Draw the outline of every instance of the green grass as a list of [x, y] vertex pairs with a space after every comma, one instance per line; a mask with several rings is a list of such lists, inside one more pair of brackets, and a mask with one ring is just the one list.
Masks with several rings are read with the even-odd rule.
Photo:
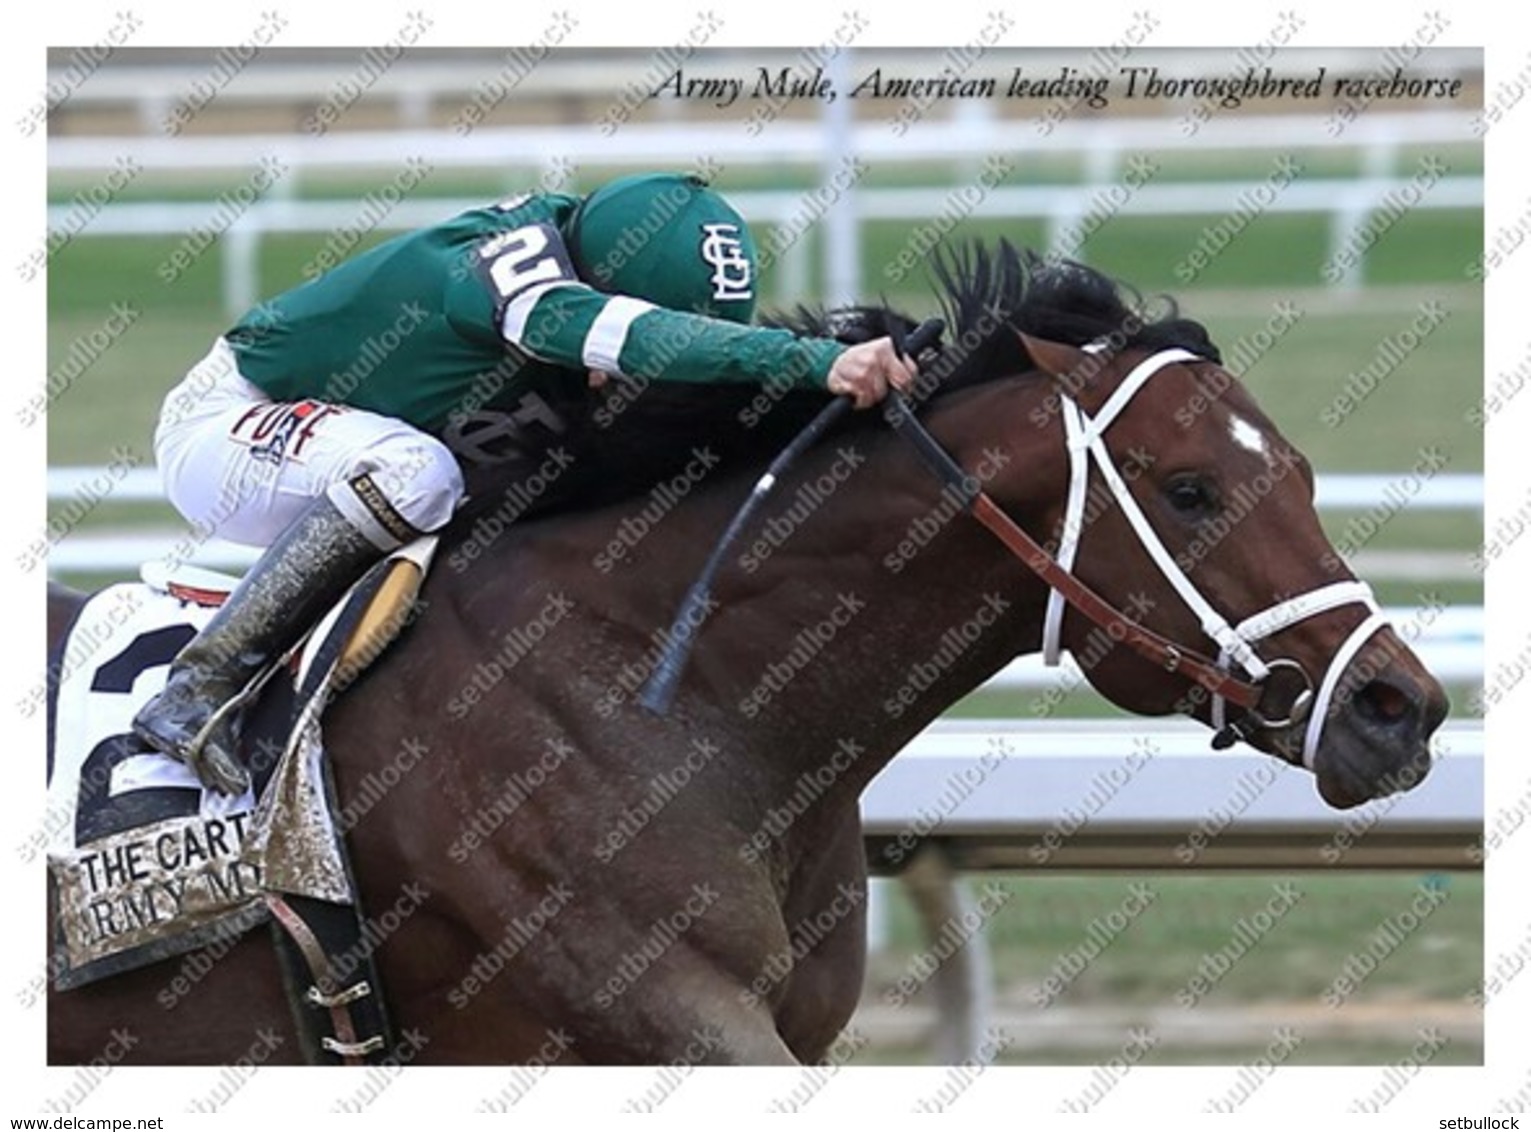
[[[1053, 972], [1060, 956], [1085, 943], [1090, 923], [1122, 905], [1134, 885], [1145, 885], [1156, 894], [1151, 904], [1056, 998], [1059, 1005], [1113, 1004], [1176, 1005], [1176, 995], [1197, 972], [1204, 956], [1231, 944], [1237, 921], [1254, 917], [1273, 897], [1276, 884], [1292, 886], [1302, 896], [1200, 1001], [1209, 1007], [1272, 999], [1320, 1001], [1353, 952], [1363, 949], [1384, 920], [1406, 911], [1423, 884], [1443, 886], [1448, 895], [1376, 969], [1349, 999], [1357, 1004], [1390, 1001], [1401, 996], [1442, 1000], [1461, 1000], [1482, 981], [1483, 883], [1482, 874], [1413, 875], [1406, 873], [1269, 875], [1244, 873], [1183, 875], [1147, 873], [1122, 876], [1051, 874], [968, 878], [969, 886], [1000, 886], [1010, 897], [987, 925], [1000, 993], [1020, 993], [1024, 1001]], [[868, 977], [872, 987], [895, 984], [923, 943], [912, 907], [901, 897], [892, 901], [889, 945]]]
[[[976, 892], [1002, 891], [1005, 899], [986, 927], [993, 963], [997, 1011], [1013, 1034], [1044, 1022], [1044, 1010], [1098, 1012], [1097, 1019], [1139, 1017], [1152, 1027], [1156, 1017], [1184, 1030], [1201, 1012], [1235, 1020], [1252, 1009], [1287, 1016], [1304, 1039], [1291, 1058], [1292, 1064], [1380, 1064], [1406, 1054], [1417, 1037], [1406, 1022], [1417, 1009], [1435, 1008], [1466, 1027], [1443, 1049], [1440, 1064], [1482, 1063], [1482, 1033], [1467, 997], [1483, 978], [1484, 880], [1480, 874], [1198, 874], [1143, 873], [1124, 876], [1085, 874], [985, 875], [963, 881]], [[915, 957], [929, 945], [900, 886], [889, 886], [888, 943], [871, 958], [862, 1000], [871, 1017], [899, 1019], [901, 1010], [927, 1011], [934, 1004], [924, 989], [903, 1005], [892, 997], [909, 973], [927, 969]], [[1395, 947], [1335, 1006], [1325, 1001], [1354, 953], [1365, 951], [1387, 920], [1396, 925], [1425, 887], [1445, 894], [1411, 934], [1391, 934]], [[1234, 1064], [1261, 1055], [1268, 1034], [1258, 1040], [1231, 1038], [1222, 1042], [1168, 1038], [1144, 1064]], [[1148, 886], [1153, 901], [1117, 935], [1109, 940], [1076, 977], [1059, 977], [1074, 968], [1062, 959], [1090, 940], [1091, 924], [1122, 906], [1134, 886]], [[1070, 1040], [1053, 1049], [1024, 1048], [1006, 1053], [1004, 1064], [1091, 1064], [1120, 1052], [1120, 1042]], [[921, 1063], [929, 1059], [923, 1047], [893, 1044], [867, 1051], [857, 1064]], [[1221, 977], [1209, 985], [1193, 984], [1211, 955], [1221, 952], [1234, 961]], [[1261, 919], [1268, 902], [1288, 886], [1300, 895], [1271, 904], [1285, 913]], [[1269, 930], [1251, 937], [1250, 925], [1263, 923]], [[1334, 1027], [1354, 1025], [1357, 1032], [1340, 1035]]]
[[[1147, 291], [1186, 292], [1188, 276], [1197, 288], [1316, 287], [1326, 282], [1323, 271], [1331, 253], [1325, 220], [1307, 215], [1267, 214], [1247, 222], [1228, 250], [1212, 256], [1203, 268], [1193, 257], [1223, 216], [1156, 218], [1112, 216], [1089, 234], [1075, 255]], [[1464, 283], [1466, 265], [1482, 244], [1481, 216], [1475, 212], [1450, 212], [1408, 215], [1378, 239], [1364, 266], [1363, 279], [1372, 284]], [[889, 220], [864, 224], [865, 281], [896, 303], [916, 305], [929, 294], [920, 285], [922, 273], [908, 271], [912, 260], [904, 255], [920, 226]], [[1001, 235], [1017, 243], [1046, 248], [1046, 229], [1041, 222], [966, 217], [936, 225], [936, 230], [949, 229], [949, 239], [997, 240]], [[822, 279], [810, 272], [810, 288], [822, 287]], [[928, 240], [912, 245], [918, 251]]]

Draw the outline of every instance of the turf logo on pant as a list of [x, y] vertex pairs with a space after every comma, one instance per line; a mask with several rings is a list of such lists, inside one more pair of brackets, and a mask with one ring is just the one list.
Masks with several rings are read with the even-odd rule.
[[312, 400], [302, 402], [270, 404], [253, 407], [240, 418], [230, 430], [230, 439], [249, 448], [251, 459], [276, 464], [289, 457], [300, 462], [302, 450], [313, 437], [316, 427], [323, 419], [342, 411], [335, 406]]
[[702, 259], [714, 269], [710, 278], [713, 288], [713, 298], [719, 300], [745, 300], [752, 297], [752, 264], [744, 249], [737, 225], [726, 223], [703, 224], [704, 235], [700, 251]]

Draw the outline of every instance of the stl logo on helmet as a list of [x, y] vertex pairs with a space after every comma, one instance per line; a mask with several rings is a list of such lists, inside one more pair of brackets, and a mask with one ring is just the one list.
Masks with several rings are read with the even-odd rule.
[[744, 249], [737, 225], [728, 223], [703, 224], [704, 235], [700, 251], [703, 260], [712, 267], [713, 298], [719, 300], [744, 300], [752, 297], [752, 264]]

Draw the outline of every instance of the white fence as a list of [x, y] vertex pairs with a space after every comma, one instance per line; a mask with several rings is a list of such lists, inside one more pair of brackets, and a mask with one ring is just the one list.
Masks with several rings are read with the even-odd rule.
[[[918, 123], [899, 133], [885, 122], [776, 122], [758, 134], [734, 125], [629, 125], [609, 135], [596, 128], [536, 127], [481, 129], [464, 136], [445, 131], [332, 134], [321, 137], [286, 134], [169, 138], [55, 138], [49, 143], [49, 168], [54, 173], [118, 176], [125, 161], [141, 175], [247, 170], [260, 164], [281, 171], [269, 196], [250, 202], [107, 204], [85, 217], [77, 204], [50, 207], [49, 234], [169, 236], [200, 232], [221, 236], [223, 301], [231, 317], [254, 305], [262, 293], [257, 271], [259, 242], [266, 234], [405, 230], [484, 204], [484, 200], [399, 199], [380, 210], [377, 203], [285, 200], [302, 171], [465, 168], [538, 170], [534, 177], [506, 177], [506, 189], [561, 181], [580, 164], [622, 168], [796, 166], [812, 169], [820, 184], [804, 193], [785, 191], [730, 192], [730, 197], [752, 222], [781, 226], [784, 236], [763, 241], [779, 264], [778, 301], [797, 301], [807, 290], [806, 228], [819, 224], [825, 233], [825, 277], [830, 301], [847, 301], [866, 290], [859, 278], [860, 226], [872, 220], [928, 225], [963, 217], [1042, 220], [1049, 250], [1076, 253], [1088, 218], [1313, 213], [1329, 216], [1328, 261], [1343, 267], [1318, 282], [1351, 289], [1363, 282], [1365, 255], [1349, 255], [1373, 212], [1403, 199], [1412, 210], [1482, 209], [1484, 184], [1479, 176], [1400, 177], [1398, 163], [1404, 145], [1477, 144], [1470, 113], [1370, 114], [1335, 136], [1307, 116], [1264, 117], [1256, 130], [1244, 119], [1212, 118], [1191, 135], [1174, 119], [1061, 121], [1045, 140], [1048, 156], [1075, 154], [1087, 165], [1085, 184], [979, 186], [974, 178], [986, 157], [1018, 165], [1041, 145], [1033, 123], [966, 119]], [[1348, 179], [1271, 178], [1259, 181], [1114, 183], [1128, 155], [1247, 150], [1269, 152], [1341, 147], [1365, 154], [1363, 175]], [[961, 170], [952, 189], [866, 187], [848, 163], [851, 156], [868, 163], [949, 163]]]
[[1209, 751], [1210, 730], [1187, 720], [1112, 720], [1015, 722], [941, 720], [925, 731], [875, 778], [863, 796], [862, 810], [874, 871], [893, 871], [908, 858], [914, 842], [941, 841], [957, 869], [1176, 869], [1188, 866], [1282, 870], [1388, 868], [1470, 870], [1482, 868], [1477, 842], [1484, 819], [1484, 743], [1480, 721], [1447, 722], [1434, 740], [1436, 762], [1429, 777], [1414, 789], [1352, 811], [1335, 811], [1317, 796], [1313, 774], [1239, 745], [1225, 752]]
[[[366, 215], [355, 203], [261, 200], [228, 223], [227, 206], [217, 203], [154, 203], [110, 205], [99, 211], [81, 236], [172, 236], [225, 229], [220, 243], [223, 310], [232, 318], [253, 306], [263, 292], [258, 272], [261, 239], [272, 234], [402, 231], [432, 224], [484, 204], [483, 200], [432, 198], [400, 201], [381, 217]], [[1409, 191], [1407, 180], [1378, 178], [1337, 183], [1311, 182], [1294, 183], [1262, 207], [1265, 213], [1329, 213], [1328, 261], [1346, 266], [1331, 282], [1349, 287], [1360, 285], [1364, 257], [1342, 255], [1373, 210]], [[1072, 255], [1092, 198], [1079, 186], [999, 186], [962, 208], [966, 215], [979, 218], [1038, 219], [1046, 221], [1048, 250]], [[1145, 185], [1111, 208], [1114, 216], [1232, 215], [1270, 186], [1265, 182], [1222, 182], [1218, 183]], [[915, 224], [952, 212], [952, 193], [939, 189], [868, 189], [857, 194], [857, 223], [892, 219]], [[730, 193], [731, 201], [754, 222], [781, 225], [790, 231], [798, 217], [813, 218], [813, 193], [745, 191]], [[1482, 208], [1483, 184], [1479, 177], [1443, 178], [1412, 207], [1425, 210]], [[808, 291], [807, 243], [795, 237], [780, 245], [777, 301], [785, 304]], [[49, 211], [50, 232], [67, 231], [71, 206], [53, 205]]]
[[1190, 133], [1179, 118], [1066, 119], [1055, 123], [1043, 137], [1032, 120], [995, 121], [984, 117], [896, 124], [891, 118], [850, 123], [834, 148], [826, 149], [827, 127], [821, 122], [773, 121], [756, 131], [743, 124], [629, 124], [610, 132], [596, 126], [481, 127], [465, 134], [449, 130], [412, 130], [188, 136], [112, 137], [65, 136], [49, 139], [49, 171], [89, 175], [109, 173], [128, 160], [144, 174], [249, 170], [265, 157], [296, 173], [323, 170], [398, 170], [409, 157], [439, 168], [556, 170], [579, 167], [692, 166], [705, 157], [717, 168], [788, 165], [819, 170], [835, 155], [903, 165], [979, 161], [991, 155], [1075, 155], [1087, 162], [1096, 181], [1111, 177], [1127, 154], [1232, 151], [1350, 150], [1361, 152], [1368, 176], [1392, 175], [1404, 146], [1478, 145], [1477, 115], [1467, 111], [1400, 113], [1370, 111], [1338, 132], [1326, 129], [1321, 115], [1276, 115], [1259, 117], [1214, 116]]

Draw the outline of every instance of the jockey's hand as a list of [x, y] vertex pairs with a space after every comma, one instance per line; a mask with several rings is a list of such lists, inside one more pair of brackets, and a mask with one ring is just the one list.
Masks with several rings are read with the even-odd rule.
[[609, 381], [609, 375], [604, 371], [596, 369], [590, 369], [588, 372], [588, 387], [591, 389], [600, 389]]
[[856, 409], [866, 409], [880, 402], [887, 394], [890, 386], [906, 392], [913, 388], [917, 375], [917, 369], [913, 361], [900, 358], [894, 348], [891, 339], [886, 337], [849, 347], [837, 358], [829, 374], [828, 389], [832, 394], [853, 396]]

